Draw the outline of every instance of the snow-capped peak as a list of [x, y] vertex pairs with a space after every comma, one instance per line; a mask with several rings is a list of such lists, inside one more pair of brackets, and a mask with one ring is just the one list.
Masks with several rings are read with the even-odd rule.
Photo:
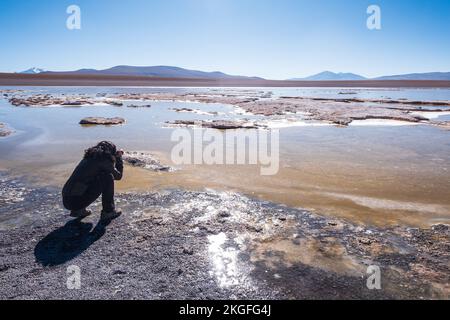
[[26, 70], [19, 73], [26, 74], [38, 74], [44, 72], [45, 72], [45, 70], [38, 68], [34, 67], [32, 68], [31, 68], [27, 70]]

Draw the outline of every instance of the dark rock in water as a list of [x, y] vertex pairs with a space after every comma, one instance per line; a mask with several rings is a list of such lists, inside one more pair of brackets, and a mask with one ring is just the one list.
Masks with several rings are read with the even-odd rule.
[[352, 121], [352, 119], [346, 118], [339, 118], [335, 119], [330, 119], [330, 123], [331, 122], [337, 125], [342, 126], [348, 126]]
[[10, 135], [14, 131], [7, 129], [9, 128], [6, 128], [4, 124], [0, 123], [0, 137], [5, 137]]
[[68, 101], [61, 104], [63, 106], [80, 106], [84, 104], [80, 101]]
[[256, 123], [238, 120], [214, 120], [210, 121], [198, 120], [197, 121], [193, 120], [177, 120], [173, 121], [169, 121], [165, 123], [175, 126], [197, 126], [205, 128], [217, 129], [222, 130], [245, 129], [252, 129], [265, 128], [265, 126]]
[[4, 137], [9, 136], [12, 132], [8, 130], [4, 129], [1, 129], [0, 127], [0, 137]]
[[126, 152], [123, 156], [123, 161], [135, 167], [139, 167], [153, 171], [170, 172], [175, 170], [172, 167], [164, 165], [153, 155], [149, 153], [145, 152]]
[[82, 119], [80, 122], [81, 125], [117, 125], [125, 123], [125, 119], [117, 117], [113, 118], [93, 117], [89, 117]]
[[132, 104], [131, 105], [127, 105], [127, 107], [132, 108], [150, 108], [153, 106], [150, 104], [142, 105], [138, 105]]
[[170, 110], [180, 113], [193, 113], [205, 115], [210, 115], [215, 116], [219, 115], [219, 112], [215, 111], [201, 111], [203, 110], [188, 108], [185, 107], [181, 108], [171, 108]]
[[123, 103], [122, 102], [114, 101], [106, 101], [107, 104], [114, 106], [123, 106]]
[[193, 112], [196, 110], [189, 108], [184, 107], [182, 108], [172, 108], [171, 110], [175, 111], [176, 112]]
[[423, 116], [419, 115], [413, 115], [415, 116], [413, 117], [419, 121], [428, 121], [429, 119]]

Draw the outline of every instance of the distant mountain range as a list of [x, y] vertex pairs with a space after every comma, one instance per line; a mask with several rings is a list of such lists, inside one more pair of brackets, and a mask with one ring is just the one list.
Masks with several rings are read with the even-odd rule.
[[[219, 71], [207, 72], [195, 70], [191, 70], [178, 67], [168, 66], [132, 66], [122, 65], [103, 70], [89, 69], [82, 69], [74, 71], [57, 72], [44, 70], [39, 68], [31, 68], [19, 73], [24, 74], [37, 74], [41, 73], [64, 74], [83, 74], [106, 75], [139, 76], [170, 78], [189, 78], [208, 79], [255, 80], [264, 80], [263, 78], [234, 75], [230, 75]], [[305, 78], [294, 78], [288, 80], [299, 81], [346, 81], [369, 80], [439, 80], [450, 81], [450, 72], [444, 73], [445, 72], [416, 73], [400, 75], [385, 76], [374, 78], [367, 78], [357, 74], [351, 73], [337, 73], [329, 71], [325, 71]]]
[[446, 81], [450, 80], [450, 72], [433, 72], [429, 73], [416, 73], [401, 75], [386, 76], [375, 78], [375, 80], [442, 80]]
[[[107, 69], [102, 70], [90, 69], [82, 69], [74, 71], [55, 72], [51, 71], [40, 71], [45, 73], [72, 74], [83, 74], [106, 75], [135, 76], [157, 77], [170, 78], [188, 78], [211, 79], [261, 79], [263, 78], [242, 76], [230, 75], [219, 71], [209, 72], [185, 69], [184, 68], [169, 66], [134, 66], [120, 65], [122, 66], [117, 66]], [[20, 73], [31, 73], [30, 69]]]
[[399, 75], [376, 77], [378, 78], [367, 78], [357, 74], [351, 73], [336, 73], [328, 71], [326, 71], [304, 78], [294, 78], [289, 80], [304, 81], [334, 81], [345, 80], [349, 81], [354, 80], [439, 80], [450, 81], [450, 72], [445, 73], [441, 72], [421, 73], [416, 73]]
[[348, 80], [366, 80], [366, 78], [362, 76], [352, 73], [336, 73], [328, 71], [325, 71], [305, 78], [295, 78], [290, 80], [294, 80], [313, 81], [322, 81], [327, 80], [327, 81]]

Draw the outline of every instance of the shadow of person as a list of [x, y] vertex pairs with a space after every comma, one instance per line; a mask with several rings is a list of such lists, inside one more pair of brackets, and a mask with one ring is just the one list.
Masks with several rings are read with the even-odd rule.
[[75, 258], [86, 250], [106, 233], [106, 227], [111, 221], [99, 221], [93, 230], [92, 228], [94, 224], [82, 222], [81, 219], [75, 219], [70, 221], [63, 226], [53, 231], [41, 240], [39, 241], [34, 250], [36, 261], [44, 266], [53, 266], [60, 265]]

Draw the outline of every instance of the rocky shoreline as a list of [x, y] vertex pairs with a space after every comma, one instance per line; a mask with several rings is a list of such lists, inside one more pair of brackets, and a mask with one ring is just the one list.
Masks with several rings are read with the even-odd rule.
[[[421, 111], [437, 113], [450, 111], [450, 101], [421, 101], [398, 99], [372, 99], [340, 98], [336, 99], [307, 97], [292, 97], [284, 96], [276, 98], [264, 92], [250, 93], [242, 92], [237, 94], [213, 92], [200, 94], [194, 93], [185, 93], [181, 94], [169, 93], [136, 93], [101, 95], [94, 98], [83, 95], [77, 96], [65, 96], [57, 97], [47, 94], [40, 94], [27, 96], [22, 93], [19, 95], [7, 96], [10, 103], [15, 106], [43, 107], [56, 105], [67, 106], [77, 106], [101, 104], [107, 104], [120, 107], [124, 105], [122, 101], [126, 100], [145, 101], [173, 101], [226, 104], [241, 108], [245, 113], [269, 117], [274, 116], [301, 115], [304, 120], [320, 121], [346, 127], [356, 120], [392, 120], [430, 125], [448, 129], [448, 121], [433, 121], [419, 114]], [[205, 113], [195, 109], [187, 108], [171, 108], [176, 112], [186, 112], [218, 116], [218, 112]], [[140, 106], [132, 104], [127, 107], [152, 107], [148, 104]]]
[[[71, 220], [59, 202], [59, 190], [31, 186], [23, 181], [2, 176], [0, 180], [0, 299], [7, 299], [448, 299], [450, 291], [450, 229], [448, 225], [436, 225], [430, 229], [396, 227], [385, 229], [354, 225], [345, 221], [326, 218], [307, 211], [252, 199], [239, 194], [227, 192], [170, 190], [150, 193], [127, 193], [118, 195], [117, 204], [124, 212], [123, 216], [107, 225], [98, 222], [99, 202], [93, 206], [94, 215], [82, 221]], [[382, 290], [369, 290], [366, 286], [366, 270], [369, 265], [378, 265], [381, 269]], [[76, 265], [81, 269], [81, 290], [70, 290], [66, 288], [67, 266]]]

